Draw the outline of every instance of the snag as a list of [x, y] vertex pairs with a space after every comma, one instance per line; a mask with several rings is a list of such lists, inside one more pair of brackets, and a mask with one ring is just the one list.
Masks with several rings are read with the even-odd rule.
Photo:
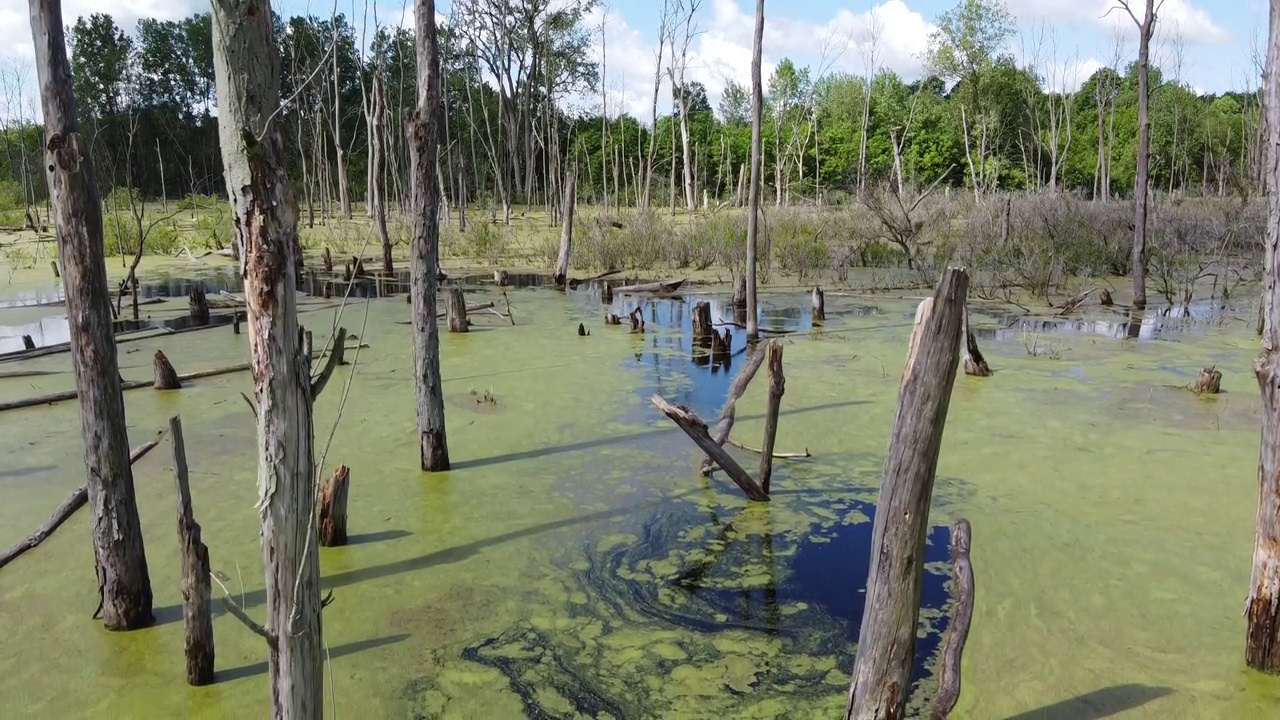
[[179, 546], [182, 557], [182, 588], [185, 648], [188, 683], [193, 686], [207, 685], [214, 681], [215, 655], [211, 608], [211, 571], [207, 546], [201, 541], [201, 527], [194, 519], [183, 435], [180, 416], [172, 416], [169, 421], [176, 483], [178, 491], [177, 516]]
[[785, 380], [783, 374], [783, 347], [776, 342], [770, 341], [767, 345], [770, 381], [763, 442], [760, 454], [759, 482], [765, 495], [769, 494], [774, 448], [780, 403], [785, 387]]
[[812, 293], [812, 324], [818, 324], [825, 321], [825, 300], [823, 292], [820, 287], [815, 286]]
[[319, 501], [319, 544], [325, 547], [335, 547], [347, 544], [347, 502], [350, 477], [350, 469], [345, 465], [339, 465], [321, 489]]
[[465, 333], [469, 331], [469, 322], [467, 318], [468, 307], [466, 307], [464, 294], [460, 286], [456, 284], [448, 289], [447, 302], [448, 332]]
[[972, 376], [985, 377], [991, 376], [992, 372], [979, 349], [974, 335], [970, 328], [967, 306], [964, 311], [962, 332], [964, 340], [961, 350], [961, 358], [965, 373]]
[[1221, 372], [1216, 370], [1216, 366], [1207, 366], [1202, 368], [1192, 388], [1197, 395], [1204, 394], [1218, 394], [1220, 391], [1220, 385], [1222, 376]]
[[207, 301], [206, 293], [202, 287], [198, 286], [192, 288], [189, 294], [189, 313], [197, 325], [207, 325], [210, 321], [210, 313]]

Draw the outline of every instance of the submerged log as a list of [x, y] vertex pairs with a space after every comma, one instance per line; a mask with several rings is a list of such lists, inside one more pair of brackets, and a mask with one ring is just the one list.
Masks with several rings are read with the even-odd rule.
[[687, 407], [673, 404], [656, 394], [651, 399], [652, 403], [683, 430], [714, 463], [718, 466], [741, 488], [748, 498], [754, 501], [768, 501], [768, 495], [730, 455], [726, 450], [709, 435], [707, 425]]
[[464, 333], [469, 331], [469, 323], [467, 317], [467, 309], [462, 288], [456, 284], [448, 289], [447, 298], [447, 306], [448, 330], [455, 333]]
[[933, 296], [923, 301], [918, 308], [882, 478], [870, 550], [870, 565], [858, 646], [844, 717], [854, 720], [886, 720], [905, 717], [916, 645], [928, 518], [939, 453], [953, 386], [958, 369], [968, 277], [962, 269], [946, 269]]
[[339, 465], [321, 489], [319, 501], [319, 542], [322, 547], [333, 547], [345, 545], [348, 539], [347, 526], [347, 502], [350, 477], [350, 469], [345, 465]]
[[978, 347], [975, 336], [970, 328], [969, 319], [969, 313], [966, 306], [964, 311], [962, 332], [964, 341], [961, 347], [961, 357], [964, 370], [967, 375], [982, 377], [992, 376], [992, 372]]
[[157, 349], [154, 356], [154, 387], [159, 390], [175, 390], [181, 388], [181, 383], [176, 372], [167, 357], [162, 350]]
[[812, 308], [812, 322], [815, 324], [821, 323], [825, 321], [825, 300], [823, 292], [820, 287], [815, 286], [812, 292], [812, 298], [811, 302]]
[[765, 421], [764, 437], [760, 454], [759, 482], [764, 493], [769, 494], [774, 448], [780, 404], [785, 388], [785, 379], [783, 375], [783, 348], [776, 340], [766, 342], [767, 348], [759, 348], [767, 353], [770, 380]]
[[[26, 538], [0, 554], [0, 569], [18, 557], [40, 544], [81, 507], [88, 502], [87, 485], [82, 485], [70, 493], [67, 497], [53, 512], [49, 518]], [[160, 436], [144, 443], [130, 453], [129, 464], [135, 463], [159, 444]]]
[[708, 338], [716, 332], [712, 326], [710, 302], [705, 301], [699, 301], [693, 306], [692, 315], [692, 329], [694, 338], [700, 340]]
[[184, 441], [180, 417], [174, 415], [169, 421], [175, 476], [178, 491], [177, 516], [179, 547], [182, 557], [182, 589], [187, 682], [194, 687], [213, 683], [215, 659], [211, 598], [211, 571], [207, 546], [202, 542], [200, 525], [194, 519]]
[[961, 660], [970, 627], [975, 598], [974, 576], [970, 562], [971, 530], [968, 520], [961, 518], [952, 525], [951, 556], [955, 598], [951, 620], [948, 625], [947, 636], [941, 658], [939, 687], [931, 711], [931, 720], [945, 720], [957, 703], [961, 688]]
[[205, 291], [202, 287], [198, 286], [192, 288], [189, 294], [189, 304], [188, 302], [189, 313], [197, 325], [205, 325], [209, 323], [210, 319], [210, 313]]
[[632, 294], [653, 293], [662, 294], [676, 292], [686, 281], [686, 279], [662, 281], [638, 284], [615, 288], [614, 292], [625, 294]]
[[1221, 372], [1216, 370], [1216, 366], [1207, 366], [1202, 368], [1192, 388], [1196, 394], [1218, 394], [1220, 391], [1220, 385], [1222, 376]]

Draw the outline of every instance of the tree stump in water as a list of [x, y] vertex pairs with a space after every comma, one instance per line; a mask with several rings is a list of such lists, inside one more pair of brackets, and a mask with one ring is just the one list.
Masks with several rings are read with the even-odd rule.
[[812, 323], [817, 324], [825, 321], [825, 300], [823, 292], [819, 287], [815, 286], [812, 295]]
[[347, 544], [347, 502], [350, 477], [350, 469], [346, 466], [340, 464], [321, 489], [319, 515], [319, 544], [325, 547], [335, 547]]
[[494, 280], [497, 285], [505, 287], [509, 282], [509, 273], [506, 269], [494, 270]]
[[620, 325], [621, 321], [619, 317], [615, 314], [611, 313], [606, 313], [605, 321], [607, 325]]
[[187, 682], [193, 686], [207, 685], [214, 681], [215, 654], [212, 623], [210, 565], [207, 548], [201, 539], [201, 528], [194, 518], [180, 417], [176, 415], [169, 420], [176, 481], [178, 490], [177, 517], [179, 544], [182, 557], [182, 589]]
[[721, 359], [729, 357], [732, 338], [729, 328], [725, 328], [722, 334], [718, 334], [713, 330], [711, 334], [711, 351], [713, 359]]
[[581, 337], [585, 337], [585, 336], [589, 335], [589, 331], [585, 327], [584, 323], [579, 323], [577, 335]]
[[745, 308], [746, 304], [746, 275], [741, 273], [735, 275], [732, 302], [733, 308]]
[[233, 311], [233, 321], [232, 326], [233, 330], [233, 334], [240, 334], [241, 313], [238, 311]]
[[56, 260], [51, 260], [50, 262], [53, 274], [56, 279], [60, 278], [60, 273], [57, 262]]
[[766, 496], [770, 490], [773, 454], [776, 437], [777, 425], [781, 399], [784, 393], [785, 383], [783, 372], [783, 347], [776, 341], [768, 341], [767, 348], [759, 348], [757, 352], [767, 351], [767, 358], [770, 380], [765, 422], [764, 438], [761, 448], [761, 457], [758, 481]]
[[28, 350], [32, 350], [36, 349], [36, 345], [31, 335], [23, 335], [22, 338], [24, 349]]
[[962, 332], [964, 342], [961, 347], [961, 356], [964, 372], [968, 375], [980, 377], [988, 377], [993, 374], [977, 345], [976, 339], [969, 326], [969, 314], [966, 306], [964, 310]]
[[460, 286], [456, 284], [448, 290], [447, 303], [448, 331], [458, 333], [464, 333], [469, 331], [469, 325], [463, 291]]
[[205, 325], [209, 323], [210, 319], [210, 313], [207, 301], [206, 293], [202, 287], [197, 286], [192, 288], [189, 294], [189, 311], [190, 317], [194, 320], [197, 325]]
[[631, 326], [631, 332], [644, 334], [645, 324], [641, 307], [637, 306], [629, 315]]
[[696, 302], [693, 308], [692, 319], [692, 325], [694, 338], [699, 341], [708, 340], [715, 332], [712, 324], [710, 303], [706, 301]]
[[322, 256], [322, 261], [323, 267], [326, 273], [332, 273], [334, 268], [332, 255], [329, 247], [327, 245], [324, 249]]
[[175, 390], [181, 388], [181, 383], [177, 374], [167, 357], [161, 350], [157, 349], [154, 358], [154, 388], [158, 390]]
[[353, 256], [352, 259], [352, 270], [353, 276], [362, 276], [366, 274], [362, 261], [359, 257]]
[[1196, 381], [1193, 386], [1193, 391], [1197, 394], [1218, 394], [1220, 391], [1220, 385], [1222, 376], [1221, 372], [1216, 370], [1216, 366], [1208, 366], [1202, 368]]
[[601, 293], [602, 303], [607, 304], [612, 304], [614, 297], [612, 287], [607, 280], [602, 285]]
[[1100, 304], [1104, 306], [1112, 306], [1114, 302], [1109, 290], [1104, 288], [1100, 290], [1099, 299]]

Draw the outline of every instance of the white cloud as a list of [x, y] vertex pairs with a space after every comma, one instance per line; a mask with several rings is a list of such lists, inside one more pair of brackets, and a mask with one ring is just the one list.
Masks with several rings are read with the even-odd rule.
[[[1025, 25], [1038, 21], [1053, 23], [1078, 23], [1106, 28], [1119, 28], [1127, 34], [1136, 37], [1137, 30], [1132, 19], [1117, 0], [1007, 0], [1007, 6], [1021, 24]], [[1221, 45], [1232, 41], [1232, 34], [1215, 22], [1209, 12], [1198, 7], [1189, 0], [1157, 0], [1157, 34], [1177, 37], [1189, 43], [1204, 45]], [[1144, 0], [1132, 0], [1130, 4], [1134, 14], [1141, 21], [1145, 8]]]

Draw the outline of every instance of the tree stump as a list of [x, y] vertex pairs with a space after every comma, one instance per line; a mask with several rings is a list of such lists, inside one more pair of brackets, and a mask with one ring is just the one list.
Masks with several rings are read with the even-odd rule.
[[329, 247], [327, 245], [322, 252], [322, 264], [326, 273], [332, 273], [334, 267], [332, 255]]
[[165, 354], [157, 348], [154, 358], [154, 388], [158, 390], [175, 390], [181, 388], [181, 382], [175, 370]]
[[1114, 303], [1112, 296], [1108, 289], [1104, 288], [1100, 290], [1099, 299], [1100, 304], [1104, 306], [1112, 306]]
[[241, 313], [238, 311], [233, 311], [233, 320], [232, 324], [233, 334], [239, 335], [241, 332], [240, 328], [241, 320]]
[[36, 345], [31, 335], [27, 335], [23, 334], [22, 338], [24, 349], [28, 350], [32, 350], [36, 349]]
[[976, 339], [969, 326], [969, 314], [966, 306], [963, 317], [963, 332], [964, 343], [961, 347], [961, 356], [964, 372], [968, 375], [980, 377], [988, 377], [992, 375], [992, 371], [989, 367], [978, 347]]
[[1216, 366], [1207, 366], [1202, 368], [1193, 386], [1193, 391], [1197, 394], [1218, 394], [1220, 391], [1220, 385], [1222, 376], [1221, 372], [1216, 370]]
[[577, 334], [581, 337], [585, 337], [585, 336], [589, 335], [589, 331], [587, 331], [583, 323], [579, 323]]
[[319, 543], [325, 547], [335, 547], [347, 544], [347, 502], [350, 477], [350, 469], [346, 466], [340, 464], [321, 489], [319, 515]]
[[214, 677], [215, 655], [211, 608], [211, 571], [207, 548], [201, 539], [201, 529], [193, 514], [185, 449], [180, 417], [172, 416], [169, 422], [174, 461], [175, 477], [178, 491], [177, 518], [179, 545], [182, 557], [182, 589], [187, 682], [194, 687], [213, 683]]
[[449, 332], [464, 333], [469, 332], [469, 325], [464, 293], [460, 286], [455, 284], [453, 287], [449, 288], [447, 296], [447, 308], [448, 328]]
[[189, 294], [189, 311], [190, 317], [194, 320], [197, 325], [205, 325], [209, 323], [210, 319], [210, 313], [207, 301], [206, 293], [202, 287], [197, 286], [192, 288]]
[[812, 293], [812, 321], [814, 325], [825, 321], [825, 300], [823, 292], [819, 287], [815, 286]]
[[61, 277], [58, 265], [56, 260], [51, 260], [50, 262], [53, 274], [56, 280]]
[[613, 302], [614, 296], [612, 287], [607, 280], [602, 284], [601, 295], [602, 303], [606, 304], [610, 304]]
[[366, 274], [362, 259], [356, 256], [353, 256], [351, 265], [353, 276], [354, 277], [364, 276]]
[[645, 323], [644, 321], [641, 307], [637, 306], [629, 315], [632, 333], [639, 333], [643, 334], [645, 329]]
[[693, 308], [692, 319], [692, 325], [694, 338], [700, 341], [707, 340], [716, 332], [712, 325], [710, 303], [706, 301], [696, 302]]
[[504, 287], [508, 285], [509, 281], [509, 274], [507, 270], [503, 269], [494, 270], [494, 280], [496, 285]]
[[733, 307], [738, 308], [745, 308], [746, 304], [746, 275], [740, 273], [735, 275], [732, 302]]
[[726, 327], [722, 334], [718, 334], [713, 330], [711, 334], [711, 352], [713, 359], [718, 358], [723, 358], [729, 356], [732, 339], [731, 331]]
[[620, 325], [621, 321], [619, 317], [615, 314], [611, 313], [606, 313], [605, 320], [607, 325]]

